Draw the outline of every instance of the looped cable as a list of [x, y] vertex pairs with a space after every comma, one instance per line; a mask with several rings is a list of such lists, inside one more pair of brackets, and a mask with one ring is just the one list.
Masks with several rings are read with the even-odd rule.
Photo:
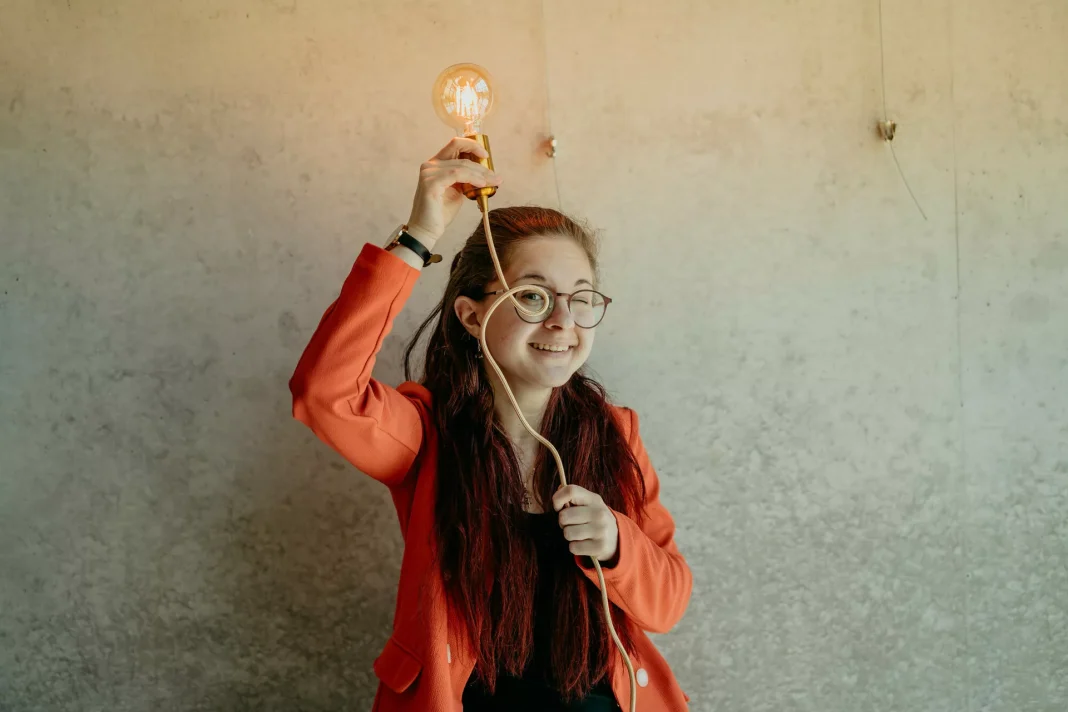
[[[489, 363], [497, 375], [514, 410], [523, 426], [533, 437], [550, 451], [556, 464], [561, 486], [567, 486], [565, 469], [559, 453], [555, 446], [532, 427], [525, 417], [501, 369], [491, 354], [486, 339], [487, 325], [495, 311], [506, 299], [510, 299], [518, 310], [532, 318], [541, 316], [553, 306], [553, 301], [547, 290], [537, 285], [524, 285], [512, 288], [507, 284], [493, 241], [489, 218], [488, 196], [480, 194], [478, 198], [479, 207], [482, 212], [484, 232], [497, 276], [504, 290], [489, 307], [483, 320], [479, 337], [485, 361]], [[591, 558], [598, 580], [603, 606], [604, 617], [611, 637], [622, 657], [628, 671], [630, 687], [630, 712], [636, 712], [636, 679], [633, 665], [614, 627], [605, 579], [599, 561], [591, 555]], [[545, 295], [542, 310], [532, 310], [515, 299], [514, 293], [528, 290], [536, 291]]]

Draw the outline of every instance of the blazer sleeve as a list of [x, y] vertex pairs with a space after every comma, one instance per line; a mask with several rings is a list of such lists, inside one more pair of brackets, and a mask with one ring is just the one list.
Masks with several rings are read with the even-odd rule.
[[309, 427], [318, 437], [366, 474], [390, 486], [400, 485], [411, 469], [422, 445], [423, 433], [418, 406], [395, 389], [371, 377], [375, 359], [395, 319], [413, 290], [420, 272], [380, 247], [368, 244], [362, 249], [343, 285], [339, 296], [327, 309], [298, 363], [289, 385], [293, 398], [293, 416]]
[[[639, 434], [637, 415], [632, 409], [623, 409], [629, 425], [629, 443], [640, 467], [646, 490], [646, 501], [642, 527], [624, 514], [613, 510], [619, 532], [618, 552], [614, 565], [609, 568], [601, 564], [609, 599], [644, 630], [656, 633], [667, 632], [680, 621], [688, 605], [692, 589], [692, 572], [674, 541], [675, 523], [659, 499], [660, 483]], [[577, 563], [594, 585], [600, 585], [590, 557], [576, 555]]]

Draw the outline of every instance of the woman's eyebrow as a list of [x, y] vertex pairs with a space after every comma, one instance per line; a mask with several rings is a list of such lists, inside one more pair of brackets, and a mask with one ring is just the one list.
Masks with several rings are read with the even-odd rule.
[[[528, 279], [544, 282], [548, 281], [543, 275], [536, 273], [527, 273], [517, 278], [516, 281]], [[592, 283], [588, 280], [581, 278], [575, 282], [575, 286], [578, 286], [582, 284], [586, 284], [592, 287]]]

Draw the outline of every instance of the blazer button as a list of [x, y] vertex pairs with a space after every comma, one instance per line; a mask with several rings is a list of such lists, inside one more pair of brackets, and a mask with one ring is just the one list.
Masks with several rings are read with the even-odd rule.
[[643, 668], [639, 668], [636, 673], [636, 681], [638, 685], [642, 687], [646, 687], [649, 683], [649, 679], [648, 672]]

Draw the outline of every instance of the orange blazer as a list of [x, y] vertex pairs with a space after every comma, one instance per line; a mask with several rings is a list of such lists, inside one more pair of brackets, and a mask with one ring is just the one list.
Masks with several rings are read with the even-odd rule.
[[[416, 283], [419, 272], [382, 248], [368, 244], [363, 248], [334, 303], [330, 305], [305, 350], [290, 381], [294, 417], [310, 427], [318, 437], [359, 469], [389, 487], [405, 541], [392, 632], [373, 667], [380, 682], [372, 711], [454, 712], [462, 709], [462, 693], [476, 663], [460, 622], [450, 615], [434, 553], [437, 434], [432, 421], [430, 393], [420, 384], [407, 381], [395, 389], [370, 377], [377, 352]], [[692, 590], [692, 573], [674, 541], [675, 524], [659, 498], [659, 482], [640, 437], [634, 411], [613, 406], [643, 473], [647, 495], [644, 526], [616, 511], [619, 534], [618, 562], [603, 571], [610, 600], [625, 612], [636, 639], [637, 711], [648, 712], [687, 710], [687, 700], [668, 665], [644, 631], [663, 633], [680, 621]], [[617, 652], [611, 659], [609, 674], [613, 690], [623, 710], [628, 710], [629, 686], [627, 671]], [[598, 578], [585, 556], [575, 560], [595, 587]]]

